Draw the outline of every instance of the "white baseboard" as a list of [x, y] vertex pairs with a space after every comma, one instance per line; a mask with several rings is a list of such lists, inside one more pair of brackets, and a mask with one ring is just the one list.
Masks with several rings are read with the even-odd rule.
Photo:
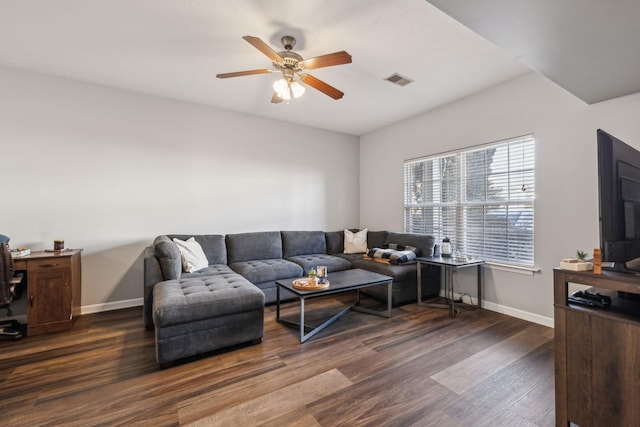
[[[518, 309], [483, 300], [481, 306], [485, 309], [504, 314], [517, 318], [552, 328], [554, 327], [554, 319]], [[461, 298], [461, 294], [454, 293], [454, 297], [456, 300]], [[463, 294], [465, 299], [464, 302], [468, 302], [469, 294]], [[474, 304], [477, 303], [477, 298], [473, 297], [471, 302]], [[444, 291], [441, 291], [440, 296], [444, 297]]]
[[81, 314], [89, 314], [109, 311], [127, 308], [141, 306], [143, 305], [143, 298], [134, 298], [136, 299], [125, 300], [85, 306], [81, 306]]
[[525, 311], [483, 300], [482, 307], [489, 310], [504, 314], [524, 320], [528, 321], [545, 326], [553, 328], [554, 326], [554, 319]]
[[[143, 304], [143, 298], [137, 298], [133, 299], [92, 305], [90, 305], [81, 307], [81, 314], [89, 314], [109, 311], [133, 307], [142, 306]], [[0, 321], [10, 319], [14, 319], [21, 323], [27, 323], [27, 314], [17, 314], [9, 317], [0, 316]]]
[[[547, 317], [506, 306], [484, 300], [482, 306], [486, 309], [535, 323], [554, 328], [554, 323], [553, 318]], [[143, 297], [134, 299], [84, 306], [81, 309], [81, 314], [88, 314], [108, 311], [133, 307], [143, 306]], [[455, 293], [454, 296], [458, 300], [462, 295]], [[465, 298], [468, 298], [468, 294], [465, 294]], [[475, 297], [472, 302], [475, 303]]]

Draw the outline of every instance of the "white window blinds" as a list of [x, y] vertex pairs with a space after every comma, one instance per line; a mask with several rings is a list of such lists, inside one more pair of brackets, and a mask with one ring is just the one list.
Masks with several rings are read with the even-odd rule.
[[463, 254], [475, 256], [491, 261], [533, 268], [534, 261], [535, 141], [532, 134], [465, 150], [429, 157], [404, 161], [404, 211], [405, 231], [432, 235], [441, 241], [445, 236], [450, 238], [453, 248]]

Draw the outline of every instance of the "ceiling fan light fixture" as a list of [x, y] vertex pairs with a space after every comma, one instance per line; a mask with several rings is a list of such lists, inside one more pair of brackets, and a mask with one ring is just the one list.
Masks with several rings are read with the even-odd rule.
[[282, 78], [273, 83], [273, 88], [274, 90], [280, 98], [287, 101], [291, 99], [291, 97], [289, 89], [289, 83], [286, 78]]
[[301, 96], [305, 91], [305, 87], [296, 81], [292, 81], [290, 85], [291, 90], [295, 99]]
[[292, 98], [298, 98], [305, 92], [305, 88], [299, 83], [283, 77], [275, 82], [274, 81], [273, 88], [277, 95], [283, 100], [288, 101]]

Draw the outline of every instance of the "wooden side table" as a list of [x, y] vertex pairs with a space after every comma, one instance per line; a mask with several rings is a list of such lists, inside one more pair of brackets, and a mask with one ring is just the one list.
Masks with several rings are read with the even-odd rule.
[[50, 252], [33, 252], [27, 256], [13, 259], [16, 271], [22, 271], [26, 272], [27, 288], [27, 336], [71, 329], [75, 319], [80, 316], [81, 304], [81, 249]]
[[[456, 271], [461, 268], [473, 267], [477, 267], [477, 307], [481, 309], [482, 291], [482, 271], [481, 267], [486, 261], [475, 258], [462, 260], [455, 258], [435, 257], [431, 256], [429, 257], [419, 257], [416, 259], [417, 265], [417, 296], [418, 304], [422, 306], [442, 308], [450, 308], [452, 317], [456, 316], [454, 292], [454, 276]], [[427, 264], [439, 266], [444, 270], [444, 279], [445, 297], [450, 302], [447, 304], [436, 304], [423, 302], [422, 297], [422, 281], [421, 264]]]

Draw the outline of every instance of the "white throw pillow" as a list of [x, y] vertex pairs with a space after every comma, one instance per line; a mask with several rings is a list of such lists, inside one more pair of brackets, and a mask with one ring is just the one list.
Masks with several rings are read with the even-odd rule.
[[349, 230], [345, 229], [344, 232], [344, 253], [347, 254], [362, 253], [367, 252], [367, 235], [368, 229], [366, 228], [358, 232], [354, 233]]
[[181, 254], [183, 269], [184, 271], [189, 273], [198, 271], [208, 267], [208, 260], [205, 255], [201, 246], [195, 239], [193, 236], [186, 241], [184, 241], [174, 238], [173, 241], [179, 249]]

